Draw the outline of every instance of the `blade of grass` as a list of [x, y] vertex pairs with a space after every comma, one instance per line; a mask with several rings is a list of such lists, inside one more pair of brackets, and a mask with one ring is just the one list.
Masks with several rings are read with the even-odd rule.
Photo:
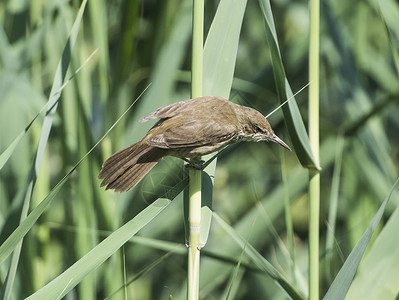
[[315, 160], [312, 153], [308, 136], [301, 116], [286, 76], [280, 53], [276, 31], [274, 23], [273, 16], [269, 0], [258, 0], [265, 20], [266, 36], [270, 47], [273, 69], [277, 91], [281, 104], [287, 99], [292, 99], [283, 107], [284, 119], [288, 128], [290, 137], [299, 160], [304, 167], [316, 169], [320, 169], [320, 167]]
[[391, 0], [377, 0], [378, 4], [379, 12], [384, 23], [386, 27], [389, 40], [394, 61], [396, 69], [396, 72], [399, 78], [399, 53], [398, 49], [399, 45], [399, 32], [398, 28], [399, 24], [399, 9], [397, 3]]
[[239, 42], [241, 27], [247, 1], [238, 0], [220, 1], [220, 2], [206, 39], [204, 49], [204, 62], [203, 95], [216, 95], [229, 98], [232, 83]]
[[[73, 259], [75, 260], [80, 258], [94, 247], [98, 243], [98, 239], [95, 228], [98, 228], [97, 219], [96, 215], [97, 211], [92, 208], [96, 207], [95, 200], [94, 189], [88, 187], [97, 184], [96, 180], [91, 169], [90, 158], [84, 163], [82, 163], [76, 175], [78, 180], [76, 186], [71, 192], [71, 202], [74, 218], [74, 224], [77, 230], [73, 237], [74, 241], [74, 254]], [[77, 117], [78, 117], [77, 124], [76, 133], [78, 141], [77, 148], [80, 157], [84, 156], [90, 148], [92, 138], [81, 99], [81, 97], [77, 97], [78, 110]], [[77, 293], [80, 299], [92, 299], [96, 298], [96, 277], [94, 273], [82, 280], [82, 281], [77, 289]], [[90, 232], [84, 232], [83, 228], [91, 228]], [[114, 276], [115, 283], [117, 282], [119, 273]]]
[[336, 153], [331, 189], [329, 208], [328, 221], [328, 227], [326, 239], [326, 247], [325, 245], [326, 257], [325, 262], [327, 266], [325, 267], [331, 271], [326, 274], [332, 274], [331, 269], [331, 262], [333, 250], [336, 223], [338, 206], [338, 202], [340, 186], [341, 172], [342, 161], [342, 157], [344, 146], [344, 137], [340, 134], [337, 139]]
[[370, 223], [368, 227], [359, 241], [351, 252], [347, 259], [334, 280], [323, 299], [326, 300], [332, 299], [337, 300], [344, 299], [346, 295], [354, 277], [357, 269], [363, 256], [367, 246], [375, 229], [379, 222], [384, 212], [386, 206], [395, 188], [399, 181], [399, 176], [388, 194]]
[[283, 184], [284, 196], [284, 204], [285, 222], [287, 234], [288, 246], [289, 253], [290, 259], [290, 271], [291, 279], [295, 282], [295, 251], [294, 233], [292, 217], [292, 213], [290, 207], [290, 200], [288, 187], [287, 172], [287, 168], [285, 156], [285, 152], [280, 148], [280, 156], [282, 160], [281, 165], [281, 175]]
[[101, 138], [71, 169], [50, 192], [40, 203], [27, 217], [14, 231], [6, 240], [0, 247], [0, 264], [7, 258], [16, 247], [19, 242], [23, 239], [26, 234], [32, 227], [45, 210], [51, 203], [54, 198], [60, 189], [65, 183], [69, 178], [70, 176], [81, 163], [102, 141], [117, 124], [127, 113], [134, 105], [137, 101], [147, 89], [147, 87], [142, 93], [127, 109], [110, 128]]
[[[228, 99], [230, 94], [238, 49], [240, 33], [247, 2], [242, 0], [225, 0], [220, 2], [208, 33], [204, 46], [203, 69], [203, 95], [216, 95], [224, 97]], [[212, 198], [207, 198], [208, 203], [203, 202], [202, 213], [201, 244], [205, 244], [207, 240], [212, 218]], [[203, 178], [204, 186], [202, 192], [206, 195], [212, 195], [215, 172], [217, 160], [213, 159], [205, 169], [204, 174], [209, 179]], [[206, 162], [212, 157], [212, 154], [203, 157]]]
[[240, 256], [229, 281], [229, 283], [227, 289], [226, 296], [224, 297], [223, 298], [227, 300], [235, 296], [232, 296], [233, 287], [236, 285], [236, 281], [239, 279], [239, 275], [240, 275], [240, 279], [242, 278], [243, 274], [244, 273], [239, 274], [240, 268], [242, 263], [245, 252], [246, 247], [248, 243], [248, 238], [243, 248], [242, 249]]
[[389, 218], [370, 249], [364, 258], [350, 287], [345, 299], [377, 299], [392, 300], [396, 299], [399, 292], [399, 286], [398, 282], [399, 274], [399, 241], [397, 231], [399, 227], [399, 207], [397, 207], [393, 214]]
[[1, 170], [13, 153], [15, 149], [21, 140], [28, 131], [36, 119], [40, 114], [39, 112], [25, 128], [3, 152], [0, 156], [0, 170]]
[[[125, 284], [113, 292], [107, 297], [103, 300], [108, 300], [113, 299], [113, 297], [123, 289], [124, 289], [131, 284], [137, 280], [145, 274], [149, 272], [157, 266], [166, 260], [173, 252], [167, 252], [167, 253], [163, 255], [149, 265], [147, 266], [136, 274], [132, 278], [125, 282]], [[126, 295], [126, 290], [125, 293]]]
[[104, 0], [100, 0], [93, 3], [88, 7], [88, 11], [90, 20], [93, 30], [91, 31], [93, 35], [95, 45], [98, 45], [100, 54], [98, 64], [99, 69], [97, 73], [100, 83], [99, 85], [101, 101], [104, 103], [109, 95], [109, 85], [110, 87], [109, 78], [109, 65], [110, 67], [109, 59], [110, 55], [108, 45], [109, 44], [107, 30], [108, 17], [106, 5]]
[[31, 300], [38, 299], [59, 299], [64, 296], [80, 282], [88, 274], [99, 266], [124, 244], [142, 228], [154, 218], [172, 202], [167, 199], [158, 199], [142, 211], [135, 217], [110, 235], [88, 253], [60, 275], [38, 291], [27, 298]]
[[229, 283], [227, 287], [226, 295], [222, 298], [228, 300], [230, 299], [234, 299], [238, 288], [238, 284], [239, 282], [242, 278], [244, 274], [244, 270], [240, 272], [241, 263], [244, 252], [243, 250], [242, 252], [239, 259], [237, 264], [235, 267], [231, 277], [229, 281]]
[[[13, 153], [18, 144], [29, 130], [33, 124], [36, 120], [48, 106], [47, 102], [37, 114], [25, 128], [4, 151], [0, 155], [0, 171], [7, 162]], [[94, 50], [93, 52], [85, 61], [74, 73], [70, 78], [68, 78], [58, 91], [58, 93], [61, 93], [62, 91], [71, 81], [83, 68], [91, 59], [97, 52], [97, 50]], [[57, 98], [55, 101], [56, 105], [59, 102], [60, 98]]]
[[[26, 191], [24, 193], [25, 195], [20, 218], [21, 223], [26, 219], [31, 201], [32, 194], [36, 181], [44, 154], [45, 147], [46, 147], [52, 125], [53, 119], [57, 106], [58, 100], [60, 96], [60, 90], [64, 82], [67, 70], [70, 64], [71, 52], [72, 49], [75, 44], [83, 14], [86, 6], [87, 0], [84, 0], [81, 5], [74, 23], [71, 30], [69, 37], [58, 65], [52, 87], [47, 105], [47, 112], [43, 124], [38, 147], [35, 158], [28, 176], [28, 182]], [[22, 246], [23, 235], [15, 246], [6, 278], [5, 283], [2, 288], [1, 295], [3, 299], [9, 299], [11, 295]]]
[[191, 33], [190, 26], [186, 25], [191, 23], [192, 7], [192, 1], [184, 1], [180, 6], [176, 14], [176, 20], [173, 24], [173, 27], [159, 54], [151, 77], [152, 87], [146, 94], [141, 103], [134, 112], [134, 117], [129, 120], [129, 127], [125, 131], [127, 136], [125, 140], [132, 141], [141, 139], [144, 131], [148, 131], [152, 126], [151, 122], [143, 123], [139, 127], [143, 130], [134, 130], [131, 125], [135, 126], [139, 118], [144, 116], [161, 106], [169, 103], [171, 95], [176, 83], [175, 77], [177, 76], [177, 71], [182, 67], [181, 65], [184, 59], [186, 46]]
[[273, 265], [264, 258], [262, 256], [253, 246], [248, 243], [240, 236], [236, 233], [234, 229], [223, 220], [218, 214], [214, 213], [214, 218], [222, 227], [234, 240], [245, 252], [255, 265], [260, 269], [266, 274], [276, 281], [293, 299], [305, 299], [303, 295], [290, 283], [288, 281]]

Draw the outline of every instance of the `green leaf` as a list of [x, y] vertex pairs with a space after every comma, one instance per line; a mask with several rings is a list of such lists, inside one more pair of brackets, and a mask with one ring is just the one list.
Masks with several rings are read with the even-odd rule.
[[314, 160], [305, 126], [298, 107], [287, 79], [284, 68], [278, 44], [278, 41], [271, 8], [269, 0], [258, 0], [265, 20], [266, 30], [266, 36], [270, 47], [273, 69], [277, 92], [281, 103], [285, 102], [287, 99], [291, 99], [283, 107], [284, 118], [288, 128], [290, 137], [299, 160], [304, 167], [319, 170], [320, 166]]
[[203, 93], [204, 96], [211, 95], [216, 95], [229, 98], [234, 72], [242, 23], [247, 1], [239, 0], [225, 0], [220, 2], [205, 42], [204, 51]]
[[14, 140], [6, 149], [0, 156], [0, 170], [1, 170], [11, 156], [15, 149], [18, 144], [21, 140], [25, 134], [29, 129], [35, 120], [39, 115], [39, 114], [34, 117], [34, 118], [28, 125]]
[[[13, 153], [16, 147], [31, 127], [32, 125], [36, 120], [48, 106], [48, 103], [46, 103], [39, 112], [30, 122], [25, 128], [23, 131], [21, 131], [11, 144], [1, 153], [0, 158], [0, 170], [1, 170]], [[67, 85], [79, 72], [85, 65], [94, 55], [97, 51], [96, 49], [86, 60], [83, 65], [78, 68], [70, 78], [62, 85], [58, 91], [59, 94]], [[53, 105], [53, 106], [59, 102], [60, 98], [58, 98]]]
[[21, 223], [6, 240], [0, 247], [0, 264], [11, 254], [27, 233], [32, 227], [45, 210], [51, 203], [61, 188], [75, 169], [80, 162], [51, 190], [51, 191], [46, 197]]
[[335, 233], [336, 231], [336, 226], [338, 207], [338, 203], [340, 188], [341, 171], [342, 163], [342, 158], [344, 147], [344, 138], [342, 135], [338, 135], [337, 139], [336, 148], [336, 152], [334, 168], [331, 185], [331, 191], [329, 204], [328, 225], [328, 230], [326, 236], [326, 247], [327, 251], [326, 258], [327, 267], [331, 272], [331, 263], [333, 247]]
[[399, 32], [398, 28], [399, 24], [399, 7], [395, 1], [391, 0], [377, 0], [379, 7], [381, 16], [384, 22], [388, 32], [388, 36], [392, 53], [394, 60], [397, 74], [399, 77], [399, 53], [398, 49], [399, 45]]
[[[47, 109], [42, 128], [38, 147], [33, 164], [29, 173], [26, 187], [24, 201], [20, 217], [20, 222], [26, 219], [31, 200], [32, 194], [37, 178], [52, 126], [53, 122], [53, 118], [55, 114], [68, 67], [69, 67], [71, 56], [71, 51], [76, 41], [87, 0], [84, 0], [81, 5], [73, 25], [67, 42], [64, 48], [62, 56], [57, 67], [55, 76], [47, 105]], [[14, 251], [8, 271], [6, 279], [1, 291], [2, 298], [7, 299], [11, 298], [11, 293], [19, 260], [22, 244], [23, 237], [33, 224], [34, 223], [23, 226], [22, 233], [12, 240], [12, 242], [16, 242], [11, 250], [8, 245], [7, 251]], [[37, 220], [32, 217], [33, 223]], [[12, 145], [16, 146], [15, 140]], [[8, 152], [7, 156], [12, 154]], [[2, 257], [0, 253], [0, 262]], [[17, 138], [17, 143], [20, 138]], [[22, 138], [21, 133], [19, 136]]]
[[158, 108], [171, 102], [176, 102], [177, 100], [170, 99], [174, 87], [175, 89], [177, 73], [180, 68], [186, 54], [184, 50], [188, 42], [191, 32], [189, 25], [192, 13], [192, 1], [184, 1], [179, 7], [173, 27], [167, 39], [159, 52], [150, 81], [152, 86], [140, 102], [140, 106], [135, 110], [135, 114], [130, 123], [132, 128], [126, 130], [128, 136], [126, 140], [133, 141], [141, 139], [143, 134], [154, 124], [150, 122], [140, 123], [140, 130], [137, 130], [136, 127], [138, 120]]
[[373, 233], [381, 218], [383, 214], [385, 208], [399, 180], [399, 177], [398, 177], [391, 189], [389, 193], [383, 202], [361, 238], [355, 247], [350, 254], [331, 285], [323, 299], [326, 300], [333, 299], [335, 300], [344, 299], [347, 292], [351, 284], [364, 253]]
[[214, 218], [235, 241], [243, 250], [257, 267], [281, 285], [282, 288], [294, 299], [305, 299], [303, 295], [275, 268], [274, 268], [272, 264], [265, 259], [255, 248], [246, 241], [229, 225], [216, 213], [214, 213]]
[[40, 203], [21, 223], [0, 247], [0, 264], [8, 257], [18, 244], [32, 227], [38, 219], [46, 209], [52, 202], [58, 192], [68, 179], [71, 175], [89, 154], [95, 149], [122, 118], [123, 118], [144, 92], [136, 99], [101, 138], [75, 165], [61, 180]]
[[66, 295], [68, 292], [81, 282], [84, 277], [99, 266], [123, 245], [142, 228], [154, 218], [172, 202], [167, 199], [158, 199], [142, 211], [135, 217], [127, 223], [115, 231], [89, 252], [64, 272], [34, 294], [27, 298], [31, 300], [38, 299], [59, 299]]
[[[225, 0], [220, 2], [206, 39], [204, 48], [203, 67], [203, 95], [216, 95], [224, 97], [228, 99], [232, 85], [242, 23], [247, 1], [239, 0]], [[212, 201], [213, 185], [216, 166], [216, 159], [205, 169], [207, 176], [202, 176], [203, 186], [203, 192], [206, 194], [202, 196], [203, 200], [200, 244], [205, 245], [207, 241], [211, 224], [212, 216]], [[204, 160], [209, 159], [212, 155], [205, 156]]]
[[387, 222], [368, 253], [365, 257], [349, 290], [346, 299], [377, 299], [392, 300], [396, 299], [399, 292], [399, 286], [398, 282], [399, 274], [399, 241], [398, 237], [399, 219], [399, 208], [398, 206]]
[[204, 246], [208, 239], [211, 225], [212, 217], [212, 213], [213, 191], [213, 181], [211, 176], [205, 171], [203, 171], [202, 174], [201, 184], [202, 188], [201, 187], [202, 195], [201, 219], [200, 244], [202, 246]]

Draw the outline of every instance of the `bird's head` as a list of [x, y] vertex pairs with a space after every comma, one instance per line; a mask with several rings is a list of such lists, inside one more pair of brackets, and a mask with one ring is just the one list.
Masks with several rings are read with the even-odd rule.
[[241, 139], [247, 141], [257, 141], [255, 142], [264, 141], [270, 141], [274, 142], [291, 151], [290, 147], [274, 133], [269, 123], [265, 117], [259, 112], [251, 108], [245, 107], [242, 112], [241, 118], [242, 130], [242, 134]]

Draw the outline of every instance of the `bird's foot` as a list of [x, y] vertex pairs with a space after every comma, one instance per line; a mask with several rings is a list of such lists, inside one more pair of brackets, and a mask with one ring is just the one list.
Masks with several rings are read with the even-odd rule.
[[[206, 245], [201, 243], [200, 243], [197, 248], [198, 251], [199, 249], [199, 251]], [[188, 241], [185, 243], [185, 245], [188, 249], [189, 248], [191, 247]]]
[[185, 167], [194, 169], [199, 170], [203, 170], [205, 166], [205, 161], [201, 160], [202, 161], [192, 161], [185, 159], [184, 160], [188, 163], [185, 166]]

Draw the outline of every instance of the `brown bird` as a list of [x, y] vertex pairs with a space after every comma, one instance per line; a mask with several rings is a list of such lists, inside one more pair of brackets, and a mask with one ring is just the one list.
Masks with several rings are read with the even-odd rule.
[[188, 158], [197, 159], [201, 156], [217, 151], [233, 143], [241, 141], [271, 141], [279, 144], [285, 148], [291, 150], [288, 145], [275, 135], [269, 123], [263, 115], [254, 109], [233, 103], [221, 97], [213, 96], [206, 96], [175, 103], [160, 108], [140, 120], [141, 123], [156, 118], [160, 119], [147, 133], [142, 140], [114, 154], [105, 161], [98, 177], [103, 180], [100, 186], [106, 186], [106, 189], [113, 189], [118, 192], [129, 191], [153, 168], [163, 156], [173, 156], [187, 160]]

